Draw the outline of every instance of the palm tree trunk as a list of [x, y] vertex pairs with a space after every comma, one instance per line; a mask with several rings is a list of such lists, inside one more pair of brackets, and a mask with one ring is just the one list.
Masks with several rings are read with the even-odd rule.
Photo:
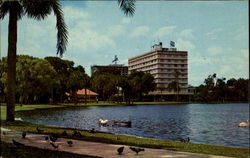
[[16, 53], [17, 35], [17, 14], [15, 10], [16, 9], [10, 9], [9, 14], [9, 23], [8, 42], [8, 48], [7, 73], [7, 121], [14, 121], [15, 113], [15, 93], [16, 89], [15, 85], [16, 79]]
[[87, 90], [85, 85], [85, 101], [84, 99], [85, 103], [86, 105], [87, 103]]

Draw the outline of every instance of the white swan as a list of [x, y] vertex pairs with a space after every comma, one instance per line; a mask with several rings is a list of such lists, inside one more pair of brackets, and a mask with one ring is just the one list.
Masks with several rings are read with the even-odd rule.
[[15, 121], [23, 121], [22, 118], [15, 118]]
[[99, 119], [99, 122], [102, 124], [107, 124], [108, 122], [108, 120], [105, 120]]
[[248, 122], [243, 122], [239, 123], [238, 127], [245, 127], [249, 126], [249, 120], [246, 121]]

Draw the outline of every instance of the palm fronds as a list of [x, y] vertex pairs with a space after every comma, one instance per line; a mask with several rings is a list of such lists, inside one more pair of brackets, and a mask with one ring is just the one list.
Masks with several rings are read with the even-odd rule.
[[133, 16], [135, 11], [135, 0], [118, 0], [118, 4], [120, 8], [124, 13], [126, 16]]
[[60, 3], [57, 0], [53, 1], [52, 7], [57, 20], [56, 25], [57, 31], [58, 29], [57, 38], [57, 55], [58, 53], [61, 57], [66, 50], [66, 46], [68, 41], [68, 36], [67, 36], [68, 34], [67, 27], [64, 21], [63, 15], [63, 11], [62, 11]]

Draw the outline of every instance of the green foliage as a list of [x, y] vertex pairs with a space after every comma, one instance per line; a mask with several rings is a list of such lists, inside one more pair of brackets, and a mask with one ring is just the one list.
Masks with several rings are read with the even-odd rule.
[[136, 96], [137, 96], [137, 98], [140, 102], [142, 99], [142, 97], [144, 93], [146, 94], [150, 91], [151, 91], [155, 90], [156, 86], [155, 81], [154, 83], [154, 78], [151, 74], [142, 72], [140, 71], [132, 71], [130, 75], [129, 74], [129, 78], [131, 85], [132, 89], [132, 93]]
[[204, 81], [204, 85], [200, 85], [197, 89], [197, 93], [195, 97], [197, 101], [209, 102], [213, 101], [218, 102], [223, 102], [227, 101], [228, 102], [230, 101], [245, 102], [249, 99], [247, 97], [248, 91], [248, 87], [249, 79], [244, 79], [240, 78], [237, 80], [233, 78], [226, 81], [226, 78], [222, 77], [223, 78], [218, 78], [216, 74], [212, 74], [214, 75], [209, 75]]
[[[123, 76], [118, 73], [111, 68], [110, 69], [106, 68], [105, 70], [98, 71], [93, 75], [92, 80], [92, 87], [99, 95], [103, 100], [112, 99], [114, 99], [118, 101], [125, 101], [125, 99], [128, 104], [130, 104], [131, 99], [135, 99], [142, 100], [142, 98], [143, 94], [147, 94], [150, 91], [155, 89], [156, 85], [154, 82], [154, 78], [151, 74], [138, 71], [134, 71], [128, 76]], [[115, 97], [113, 95], [119, 95]], [[120, 96], [123, 95], [123, 97]]]
[[[42, 98], [44, 96], [49, 94], [52, 86], [59, 83], [58, 79], [56, 77], [56, 73], [52, 66], [45, 60], [25, 55], [21, 55], [17, 57], [16, 74], [16, 90], [18, 101], [21, 103], [35, 102]], [[1, 79], [1, 80], [6, 86], [6, 82], [7, 78], [5, 74]], [[6, 74], [6, 72], [3, 73]]]
[[[74, 93], [78, 90], [89, 86], [89, 78], [85, 72], [84, 68], [81, 66], [74, 67], [74, 61], [63, 60], [57, 57], [48, 57], [44, 59], [37, 58], [25, 55], [20, 55], [17, 57], [16, 76], [16, 94], [17, 102], [26, 104], [29, 103], [43, 103], [47, 102], [51, 96], [56, 102], [61, 101], [61, 99], [65, 93], [65, 92]], [[1, 71], [0, 78], [0, 84], [1, 92], [3, 89], [4, 95], [6, 90], [4, 90], [6, 84], [7, 76], [6, 70], [5, 66], [7, 65], [6, 58], [2, 58], [4, 59], [0, 62]]]

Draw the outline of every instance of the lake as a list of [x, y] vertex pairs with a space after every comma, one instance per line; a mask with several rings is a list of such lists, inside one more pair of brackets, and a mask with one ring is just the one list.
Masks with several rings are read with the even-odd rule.
[[[85, 109], [63, 110], [44, 110], [38, 112], [32, 111], [17, 114], [17, 117], [21, 117], [25, 121], [41, 124], [90, 130], [92, 127], [100, 131], [123, 134], [159, 139], [178, 140], [178, 137], [189, 137], [192, 142], [233, 146], [249, 147], [249, 127], [238, 127], [238, 124], [249, 119], [249, 105], [246, 103], [233, 103], [231, 104], [194, 104], [172, 105], [146, 105], [128, 106], [90, 107]], [[120, 127], [99, 127], [98, 120], [101, 118], [111, 120], [132, 120], [132, 128]]]

